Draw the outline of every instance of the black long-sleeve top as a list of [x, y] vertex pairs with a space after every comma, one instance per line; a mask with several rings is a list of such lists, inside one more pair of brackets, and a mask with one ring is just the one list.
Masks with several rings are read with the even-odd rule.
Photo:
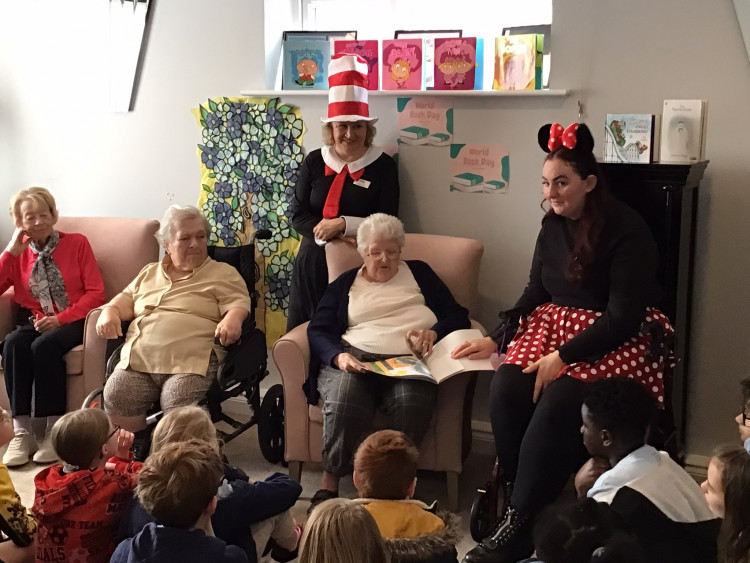
[[[397, 166], [391, 157], [384, 153], [373, 162], [366, 166], [360, 179], [369, 182], [369, 187], [355, 185], [350, 176], [346, 177], [339, 202], [339, 215], [365, 217], [376, 212], [381, 212], [396, 216], [398, 212], [400, 191]], [[312, 244], [313, 238], [313, 229], [323, 218], [322, 213], [329, 190], [336, 174], [325, 176], [325, 165], [320, 149], [309, 153], [302, 164], [290, 208], [292, 226]]]
[[545, 219], [538, 237], [531, 267], [529, 282], [516, 305], [524, 317], [540, 305], [550, 302], [560, 306], [602, 311], [603, 315], [577, 336], [558, 348], [561, 358], [567, 365], [579, 361], [593, 361], [612, 351], [635, 334], [644, 318], [646, 307], [658, 305], [661, 293], [656, 276], [658, 264], [658, 250], [648, 227], [641, 215], [622, 202], [613, 199], [607, 211], [604, 225], [595, 250], [596, 258], [584, 271], [584, 280], [579, 286], [564, 279], [573, 245], [576, 221], [554, 214]]

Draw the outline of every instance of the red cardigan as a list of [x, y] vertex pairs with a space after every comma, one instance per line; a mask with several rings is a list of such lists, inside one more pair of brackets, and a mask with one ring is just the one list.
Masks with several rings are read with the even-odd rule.
[[[60, 239], [52, 255], [62, 275], [71, 305], [63, 311], [57, 311], [57, 317], [61, 324], [67, 324], [84, 318], [90, 310], [103, 305], [106, 301], [104, 285], [94, 254], [86, 237], [80, 234], [60, 232]], [[20, 256], [15, 257], [5, 250], [0, 256], [0, 295], [12, 286], [14, 290], [14, 302], [32, 311], [35, 317], [40, 318], [44, 316], [40, 303], [31, 293], [29, 287], [30, 274], [37, 255], [32, 252], [28, 247]]]

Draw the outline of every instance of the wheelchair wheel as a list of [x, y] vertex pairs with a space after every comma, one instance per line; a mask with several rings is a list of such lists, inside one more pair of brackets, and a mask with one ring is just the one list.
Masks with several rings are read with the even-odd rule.
[[490, 532], [497, 516], [496, 514], [497, 506], [492, 506], [493, 496], [489, 490], [487, 491], [479, 489], [479, 493], [472, 504], [470, 515], [470, 522], [469, 526], [471, 535], [474, 540], [479, 542], [485, 538]]
[[258, 439], [262, 455], [269, 463], [278, 463], [283, 461], [284, 453], [284, 403], [283, 388], [281, 384], [275, 384], [267, 391], [262, 401], [258, 415]]

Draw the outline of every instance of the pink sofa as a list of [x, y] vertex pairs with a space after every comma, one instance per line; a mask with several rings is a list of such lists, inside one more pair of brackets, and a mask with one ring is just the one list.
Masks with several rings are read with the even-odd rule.
[[[108, 299], [120, 292], [146, 264], [158, 260], [159, 248], [154, 235], [159, 225], [158, 221], [141, 219], [78, 217], [60, 217], [55, 228], [63, 232], [75, 232], [84, 234], [88, 239], [95, 255], [103, 278]], [[94, 309], [86, 317], [83, 344], [72, 349], [65, 357], [67, 370], [67, 411], [80, 408], [86, 395], [91, 391], [102, 386], [104, 381], [106, 341], [96, 335], [95, 326], [101, 309]], [[0, 339], [4, 338], [13, 328], [17, 306], [12, 302], [12, 288], [0, 297]], [[3, 403], [7, 404], [7, 397], [3, 397]], [[0, 378], [4, 376], [0, 368]]]
[[[305, 323], [280, 338], [273, 347], [272, 356], [282, 378], [285, 402], [285, 458], [289, 463], [289, 474], [299, 480], [304, 462], [320, 462], [322, 449], [322, 412], [320, 406], [309, 406], [301, 387], [307, 374], [310, 354]], [[458, 506], [458, 479], [471, 442], [471, 402], [475, 377], [475, 373], [464, 373], [453, 377], [439, 386], [437, 407], [427, 434], [420, 446], [419, 469], [446, 471], [448, 492], [448, 508], [455, 511]], [[483, 246], [477, 240], [437, 235], [407, 234], [402, 256], [404, 260], [417, 259], [427, 262], [448, 286], [457, 301], [472, 313], [476, 308], [478, 279]], [[345, 271], [362, 264], [362, 258], [353, 247], [342, 242], [327, 244], [326, 249], [330, 281]], [[474, 327], [482, 329], [478, 323], [473, 322]]]

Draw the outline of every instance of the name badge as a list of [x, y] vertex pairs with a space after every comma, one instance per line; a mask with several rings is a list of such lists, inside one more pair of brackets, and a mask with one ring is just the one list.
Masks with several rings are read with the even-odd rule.
[[355, 180], [354, 185], [362, 187], [368, 189], [371, 183], [371, 182], [367, 180], [363, 179], [360, 179], [356, 181]]

